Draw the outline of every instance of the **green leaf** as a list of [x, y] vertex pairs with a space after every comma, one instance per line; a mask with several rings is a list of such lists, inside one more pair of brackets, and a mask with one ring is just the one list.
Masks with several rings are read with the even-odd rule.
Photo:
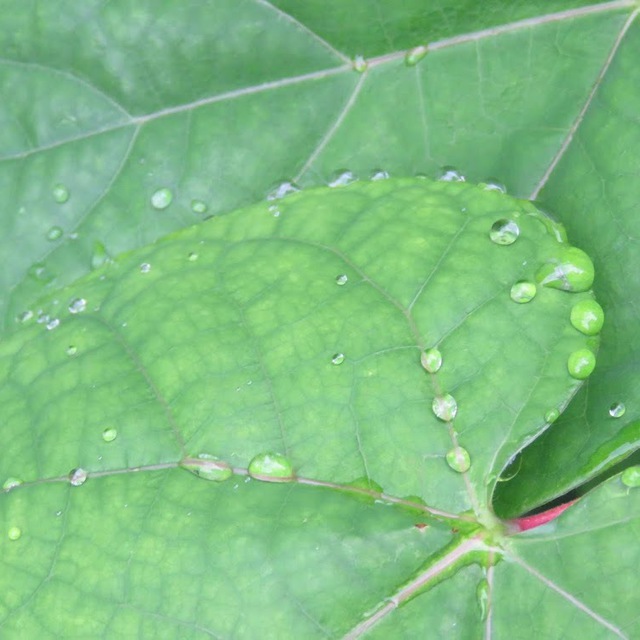
[[[637, 264], [637, 63], [640, 39], [634, 2], [477, 3], [264, 1], [82, 3], [5, 3], [0, 33], [3, 52], [0, 157], [3, 332], [0, 336], [0, 477], [6, 486], [0, 500], [0, 628], [2, 637], [158, 637], [409, 637], [430, 632], [437, 637], [634, 637], [638, 633], [633, 576], [638, 546], [637, 493], [615, 475], [551, 522], [524, 534], [516, 517], [587, 481], [638, 450]], [[524, 202], [468, 185], [385, 180], [328, 191], [309, 187], [348, 177], [435, 175], [448, 164], [474, 182], [501, 182], [517, 197], [542, 200], [596, 264], [594, 290], [606, 316], [595, 372], [583, 383], [568, 376], [568, 356], [596, 344], [569, 321], [576, 302], [593, 296], [537, 286], [533, 299], [528, 285], [560, 267], [562, 231]], [[490, 242], [491, 225], [517, 212], [521, 234], [511, 246]], [[288, 182], [304, 187], [303, 194], [263, 202], [266, 194]], [[522, 451], [500, 483], [497, 474]], [[627, 411], [613, 418], [609, 409], [622, 403]]]

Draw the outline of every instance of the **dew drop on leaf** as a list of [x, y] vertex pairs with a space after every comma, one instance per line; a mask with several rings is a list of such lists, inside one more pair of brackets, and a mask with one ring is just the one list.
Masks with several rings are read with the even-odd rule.
[[76, 298], [69, 304], [68, 308], [69, 312], [73, 314], [77, 314], [82, 312], [86, 309], [87, 301], [83, 298]]
[[482, 187], [486, 191], [493, 191], [501, 193], [506, 194], [507, 191], [505, 185], [493, 178], [489, 178], [478, 186]]
[[348, 281], [348, 276], [345, 274], [339, 274], [335, 279], [336, 284], [340, 286], [341, 286], [345, 285]]
[[293, 477], [293, 471], [291, 463], [286, 457], [278, 453], [269, 452], [256, 455], [249, 463], [248, 471], [250, 476], [259, 480], [276, 481], [290, 481]]
[[69, 474], [69, 481], [72, 486], [80, 486], [85, 483], [87, 478], [88, 474], [86, 470], [81, 468], [74, 468]]
[[354, 173], [348, 170], [339, 170], [332, 176], [328, 183], [328, 187], [334, 188], [347, 186], [357, 181], [357, 178]]
[[22, 536], [22, 532], [20, 528], [16, 526], [13, 526], [8, 529], [7, 535], [10, 541], [16, 541]]
[[384, 170], [380, 169], [375, 169], [372, 173], [370, 179], [372, 181], [377, 181], [389, 179], [390, 176], [388, 172]]
[[566, 364], [570, 375], [575, 378], [581, 380], [586, 379], [594, 370], [596, 363], [596, 359], [594, 353], [588, 349], [581, 349], [571, 353]]
[[601, 331], [604, 321], [604, 312], [601, 306], [595, 300], [581, 300], [572, 307], [570, 318], [571, 324], [579, 331], [586, 335], [596, 335]]
[[3, 490], [7, 491], [19, 486], [23, 483], [19, 478], [13, 477], [8, 477], [3, 484]]
[[455, 167], [449, 166], [443, 166], [438, 176], [438, 181], [451, 182], [465, 182], [466, 179], [464, 175], [459, 172]]
[[198, 260], [199, 256], [199, 254], [195, 252], [190, 252], [188, 255], [188, 260], [192, 262], [194, 262]]
[[78, 350], [76, 346], [72, 345], [69, 345], [66, 350], [66, 354], [69, 356], [74, 356], [76, 355]]
[[52, 330], [58, 327], [61, 321], [57, 318], [51, 318], [45, 325], [47, 330]]
[[152, 194], [151, 199], [151, 204], [154, 208], [158, 210], [162, 210], [168, 207], [171, 203], [173, 199], [173, 194], [170, 189], [165, 187], [157, 190]]
[[432, 409], [437, 418], [446, 422], [453, 420], [457, 412], [457, 403], [454, 397], [448, 393], [444, 395], [435, 397], [432, 403]]
[[624, 470], [621, 476], [621, 480], [626, 487], [634, 488], [640, 486], [640, 465], [635, 465]]
[[593, 282], [594, 276], [594, 266], [588, 255], [583, 251], [575, 247], [567, 246], [560, 246], [558, 254], [549, 260], [538, 270], [536, 277], [541, 285], [570, 292], [583, 292], [589, 290]]
[[55, 241], [61, 238], [63, 234], [63, 229], [59, 226], [52, 226], [47, 232], [46, 237], [48, 241]]
[[207, 204], [203, 201], [194, 198], [191, 202], [191, 208], [193, 212], [199, 214], [203, 214], [207, 212], [208, 208]]
[[18, 315], [16, 318], [16, 321], [21, 323], [25, 323], [32, 319], [34, 316], [33, 311], [29, 310], [26, 310]]
[[420, 45], [408, 51], [405, 57], [405, 64], [408, 66], [414, 66], [420, 62], [428, 53], [428, 45]]
[[102, 433], [102, 437], [103, 441], [108, 443], [113, 441], [117, 438], [118, 432], [116, 428], [112, 427], [107, 427], [109, 428], [104, 429]]
[[493, 243], [504, 246], [513, 244], [518, 238], [520, 231], [519, 227], [516, 222], [508, 219], [500, 219], [495, 222], [490, 229], [489, 236]]
[[435, 373], [441, 368], [443, 359], [440, 351], [436, 348], [431, 348], [421, 353], [421, 364], [425, 370], [431, 373]]
[[536, 295], [537, 289], [535, 283], [524, 281], [519, 281], [512, 286], [510, 292], [510, 297], [514, 302], [522, 304], [530, 302]]
[[624, 415], [626, 411], [626, 407], [624, 403], [620, 402], [615, 402], [610, 406], [609, 411], [609, 415], [614, 418], [619, 418]]
[[462, 473], [468, 471], [471, 465], [471, 461], [469, 452], [461, 446], [456, 446], [448, 452], [445, 457], [446, 461], [450, 468], [457, 472]]
[[28, 270], [28, 275], [40, 283], [45, 284], [50, 282], [55, 278], [48, 270], [44, 263], [39, 262], [33, 264]]
[[107, 252], [105, 245], [101, 241], [96, 240], [93, 246], [93, 250], [91, 258], [91, 269], [97, 269], [102, 266], [106, 263], [110, 261], [110, 257]]
[[362, 73], [367, 70], [368, 65], [365, 59], [362, 55], [356, 55], [353, 62], [353, 68], [357, 73]]
[[290, 181], [283, 181], [270, 190], [266, 198], [269, 202], [270, 201], [283, 198], [289, 195], [300, 191], [300, 187], [294, 183]]
[[149, 263], [141, 263], [139, 267], [140, 271], [140, 272], [145, 274], [150, 272], [151, 268], [151, 264]]
[[52, 194], [54, 199], [56, 203], [62, 204], [66, 203], [69, 199], [70, 193], [68, 189], [65, 185], [61, 184], [57, 184], [53, 187]]
[[345, 359], [345, 355], [342, 353], [337, 353], [332, 357], [331, 362], [334, 365], [339, 365], [343, 363]]
[[555, 422], [558, 418], [560, 414], [559, 410], [555, 408], [546, 412], [545, 417], [544, 415], [545, 422], [550, 424], [551, 423]]
[[217, 482], [223, 482], [232, 476], [233, 472], [230, 465], [213, 455], [206, 453], [200, 453], [194, 458], [187, 458], [180, 463], [182, 467], [193, 473], [197, 476], [206, 480]]

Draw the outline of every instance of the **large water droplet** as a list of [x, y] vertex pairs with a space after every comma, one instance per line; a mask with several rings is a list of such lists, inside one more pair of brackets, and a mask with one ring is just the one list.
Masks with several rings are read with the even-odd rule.
[[414, 66], [420, 62], [428, 53], [428, 45], [420, 45], [408, 51], [405, 57], [405, 64], [408, 66]]
[[149, 263], [141, 263], [139, 267], [140, 271], [140, 272], [145, 274], [150, 272], [151, 268], [151, 264]]
[[203, 201], [194, 198], [191, 202], [191, 208], [193, 212], [199, 214], [203, 214], [207, 212], [208, 208], [207, 204]]
[[357, 73], [362, 73], [367, 70], [368, 64], [365, 58], [361, 55], [356, 55], [353, 62], [353, 68]]
[[347, 186], [357, 181], [357, 178], [354, 173], [348, 170], [338, 170], [332, 177], [328, 183], [328, 186], [332, 188], [343, 187]]
[[331, 362], [333, 365], [339, 365], [343, 363], [345, 359], [345, 355], [342, 353], [337, 353], [332, 357]]
[[151, 204], [154, 208], [158, 210], [162, 210], [168, 207], [171, 203], [173, 199], [173, 194], [170, 189], [165, 187], [157, 190], [152, 194], [151, 199]]
[[619, 418], [624, 415], [626, 411], [626, 407], [624, 403], [620, 402], [615, 402], [610, 406], [609, 411], [609, 415], [614, 418]]
[[476, 590], [476, 598], [480, 612], [482, 622], [487, 618], [490, 600], [489, 599], [489, 594], [490, 590], [488, 581], [486, 579], [482, 579], [478, 584]]
[[64, 184], [58, 184], [53, 187], [52, 192], [53, 197], [55, 201], [60, 204], [66, 203], [69, 199], [70, 193], [68, 189]]
[[464, 175], [458, 171], [455, 167], [450, 166], [446, 166], [441, 168], [441, 170], [438, 176], [438, 180], [448, 182], [465, 182], [466, 179]]
[[468, 471], [471, 465], [471, 461], [469, 453], [467, 450], [460, 446], [456, 446], [447, 453], [445, 457], [446, 461], [450, 468], [457, 472], [462, 473]]
[[601, 331], [604, 321], [604, 312], [602, 308], [595, 300], [582, 300], [573, 306], [571, 311], [570, 318], [571, 324], [579, 331], [586, 335], [596, 335]]
[[442, 355], [440, 351], [436, 348], [431, 348], [421, 353], [421, 364], [425, 370], [431, 373], [435, 373], [441, 368], [442, 364]]
[[560, 246], [558, 255], [551, 259], [539, 269], [536, 275], [537, 280], [544, 286], [571, 292], [581, 292], [589, 290], [593, 282], [594, 276], [594, 269], [592, 261], [585, 252], [575, 247], [565, 246]]
[[624, 470], [621, 476], [621, 480], [627, 487], [634, 488], [640, 486], [640, 465], [636, 465], [628, 468]]
[[566, 364], [570, 375], [575, 378], [581, 380], [586, 379], [594, 370], [596, 363], [596, 359], [594, 353], [588, 349], [581, 349], [571, 353]]
[[22, 533], [21, 529], [17, 526], [13, 526], [8, 529], [7, 535], [10, 541], [16, 541], [21, 537]]
[[348, 276], [345, 274], [339, 274], [335, 279], [337, 285], [341, 286], [345, 285], [348, 281]]
[[544, 417], [545, 421], [545, 422], [550, 424], [554, 422], [558, 419], [560, 415], [560, 411], [558, 409], [554, 408], [546, 412]]
[[194, 458], [187, 458], [180, 463], [182, 467], [193, 473], [199, 477], [210, 481], [221, 482], [226, 480], [232, 476], [233, 472], [229, 464], [210, 454], [206, 453], [200, 453]]
[[3, 490], [4, 490], [8, 491], [20, 485], [24, 482], [20, 479], [15, 477], [8, 477], [3, 484]]
[[293, 471], [291, 463], [286, 457], [278, 453], [266, 452], [255, 456], [249, 464], [248, 471], [250, 476], [257, 479], [280, 482], [285, 482], [293, 479]]
[[510, 292], [510, 297], [514, 302], [522, 304], [530, 302], [535, 296], [537, 292], [537, 288], [534, 283], [525, 281], [519, 281], [512, 286]]
[[500, 219], [493, 224], [490, 230], [489, 234], [491, 241], [499, 245], [504, 245], [504, 246], [513, 244], [518, 238], [520, 231], [519, 227], [516, 222], [508, 219]]
[[46, 236], [47, 240], [51, 241], [55, 241], [61, 238], [63, 234], [63, 229], [59, 226], [52, 226], [47, 232]]
[[80, 468], [75, 468], [70, 472], [69, 477], [69, 481], [71, 485], [76, 486], [80, 486], [85, 483], [88, 476], [88, 472], [84, 469]]
[[283, 198], [290, 194], [295, 193], [300, 191], [300, 187], [293, 182], [289, 181], [283, 181], [271, 190], [267, 196], [266, 200], [270, 201]]
[[109, 427], [104, 429], [102, 433], [102, 437], [103, 441], [108, 443], [113, 441], [117, 438], [118, 432], [116, 428], [112, 427]]
[[82, 312], [86, 309], [87, 301], [83, 298], [76, 298], [70, 303], [68, 308], [69, 312], [73, 314], [77, 314]]
[[110, 261], [110, 256], [109, 256], [105, 246], [101, 241], [95, 241], [93, 246], [93, 250], [91, 258], [91, 269], [96, 269], [102, 266], [106, 263]]
[[446, 422], [453, 420], [457, 412], [457, 403], [453, 396], [449, 394], [443, 394], [445, 395], [435, 397], [432, 403], [432, 409], [436, 417]]

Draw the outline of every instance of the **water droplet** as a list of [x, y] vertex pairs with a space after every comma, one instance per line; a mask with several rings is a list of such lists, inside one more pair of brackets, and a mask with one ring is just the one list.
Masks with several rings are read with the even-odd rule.
[[293, 471], [291, 463], [286, 457], [278, 453], [266, 452], [255, 456], [249, 464], [248, 471], [251, 477], [261, 480], [269, 480], [279, 482], [285, 482], [293, 479]]
[[581, 380], [586, 379], [594, 370], [596, 363], [596, 359], [594, 353], [588, 349], [581, 349], [571, 353], [568, 359], [567, 366], [570, 375], [575, 378]]
[[71, 485], [76, 486], [80, 486], [85, 483], [88, 475], [87, 471], [81, 468], [75, 468], [70, 472], [69, 477], [69, 481]]
[[436, 348], [431, 348], [421, 353], [421, 364], [425, 370], [431, 373], [435, 373], [441, 368], [442, 364], [442, 355], [440, 351]]
[[519, 281], [512, 286], [510, 292], [510, 297], [514, 302], [522, 304], [530, 302], [535, 297], [538, 289], [534, 283], [525, 281]]
[[546, 412], [544, 417], [545, 421], [545, 422], [550, 424], [556, 421], [560, 415], [560, 411], [558, 409], [554, 408]]
[[198, 260], [199, 256], [199, 254], [195, 252], [190, 252], [188, 255], [188, 260], [192, 262], [194, 262]]
[[112, 427], [107, 427], [109, 428], [104, 429], [102, 433], [102, 437], [103, 441], [108, 443], [113, 441], [117, 438], [118, 432], [116, 428]]
[[604, 321], [604, 312], [602, 308], [596, 301], [587, 299], [579, 302], [572, 307], [570, 317], [571, 324], [579, 331], [586, 335], [596, 335], [601, 331]]
[[70, 313], [75, 314], [83, 312], [86, 308], [87, 302], [84, 298], [75, 298], [69, 305], [68, 309]]
[[95, 241], [93, 247], [93, 252], [91, 258], [91, 269], [96, 269], [102, 266], [106, 263], [111, 261], [105, 246], [101, 241]]
[[8, 477], [3, 484], [3, 490], [7, 491], [21, 485], [24, 482], [20, 479], [15, 477]]
[[339, 274], [335, 279], [337, 285], [341, 286], [345, 285], [348, 281], [348, 276], [345, 274]]
[[149, 273], [151, 269], [151, 264], [149, 263], [141, 263], [139, 267], [141, 273]]
[[592, 261], [585, 252], [575, 247], [567, 246], [560, 246], [558, 255], [551, 259], [539, 269], [536, 278], [544, 286], [571, 292], [582, 292], [590, 289], [594, 278], [594, 269]]
[[45, 325], [47, 330], [52, 330], [58, 327], [61, 321], [57, 318], [52, 318]]
[[449, 166], [444, 166], [441, 170], [438, 176], [438, 180], [448, 182], [465, 182], [466, 179], [464, 175], [459, 172], [455, 167]]
[[275, 217], [279, 217], [281, 214], [280, 210], [279, 209], [276, 205], [270, 205], [268, 209], [271, 214]]
[[388, 172], [381, 169], [377, 169], [372, 172], [370, 179], [372, 181], [377, 181], [389, 179], [390, 176]]
[[446, 422], [453, 420], [457, 412], [458, 407], [455, 398], [449, 394], [443, 394], [445, 395], [435, 397], [432, 403], [432, 409], [436, 417]]
[[22, 532], [20, 528], [16, 526], [13, 526], [8, 529], [7, 535], [9, 539], [13, 541], [17, 541], [21, 536]]
[[628, 468], [624, 470], [621, 476], [621, 480], [627, 487], [634, 488], [640, 486], [640, 465], [636, 465]]
[[482, 579], [478, 584], [476, 590], [476, 599], [478, 606], [480, 610], [481, 620], [484, 621], [486, 620], [488, 614], [489, 604], [489, 584], [486, 579]]
[[420, 62], [428, 53], [428, 45], [420, 45], [408, 51], [405, 56], [405, 64], [408, 66], [414, 66]]
[[66, 350], [66, 354], [69, 356], [74, 356], [76, 355], [78, 350], [76, 346], [72, 345], [69, 345]]
[[52, 226], [47, 232], [46, 236], [47, 240], [51, 241], [55, 241], [61, 238], [63, 234], [63, 229], [58, 226]]
[[365, 59], [362, 55], [356, 55], [353, 64], [353, 69], [359, 73], [363, 73], [367, 69], [368, 65]]
[[194, 458], [187, 458], [180, 463], [182, 467], [193, 473], [197, 476], [204, 479], [217, 482], [221, 482], [226, 480], [232, 476], [233, 472], [230, 466], [225, 462], [220, 460], [215, 456], [205, 453], [200, 453]]
[[609, 411], [609, 415], [614, 418], [619, 418], [624, 415], [626, 411], [626, 407], [624, 403], [620, 402], [615, 402], [610, 406]]
[[517, 240], [520, 230], [516, 222], [508, 219], [500, 219], [493, 224], [490, 230], [489, 234], [491, 241], [499, 245], [511, 245]]
[[348, 170], [341, 170], [334, 173], [332, 177], [328, 183], [328, 186], [332, 188], [343, 187], [347, 186], [357, 181], [357, 178], [354, 173]]
[[44, 263], [40, 262], [38, 263], [34, 263], [28, 270], [28, 274], [29, 276], [43, 284], [51, 282], [54, 278], [53, 274], [50, 273]]
[[66, 203], [69, 199], [70, 195], [68, 188], [62, 184], [56, 184], [52, 190], [52, 194], [55, 201], [60, 204]]
[[16, 321], [21, 323], [25, 323], [32, 319], [34, 316], [33, 311], [29, 310], [26, 310], [18, 315], [16, 318]]
[[191, 208], [193, 212], [199, 214], [203, 214], [207, 212], [208, 208], [207, 204], [203, 201], [194, 198], [191, 202]]
[[152, 207], [158, 210], [162, 210], [168, 207], [171, 203], [173, 199], [173, 192], [167, 187], [156, 190], [151, 197], [151, 203]]
[[471, 459], [468, 451], [462, 447], [456, 446], [447, 453], [445, 457], [446, 461], [450, 468], [457, 472], [462, 473], [468, 471], [471, 465]]
[[345, 359], [345, 355], [342, 353], [337, 353], [332, 357], [331, 362], [333, 365], [339, 365], [343, 363]]
[[267, 196], [266, 200], [270, 201], [283, 198], [289, 195], [300, 191], [300, 187], [294, 183], [290, 181], [283, 181], [271, 190]]
[[486, 191], [493, 191], [501, 193], [506, 194], [507, 191], [505, 185], [497, 180], [492, 178], [488, 178], [487, 180], [479, 185]]

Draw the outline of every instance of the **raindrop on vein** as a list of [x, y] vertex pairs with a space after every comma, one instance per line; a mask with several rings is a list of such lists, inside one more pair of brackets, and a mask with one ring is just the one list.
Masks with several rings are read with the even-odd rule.
[[80, 486], [85, 483], [86, 479], [87, 479], [88, 473], [85, 469], [79, 468], [75, 468], [70, 472], [69, 477], [69, 481], [72, 486]]
[[446, 422], [453, 420], [457, 413], [457, 403], [454, 397], [449, 394], [443, 394], [445, 395], [435, 397], [432, 403], [432, 409], [437, 418]]

